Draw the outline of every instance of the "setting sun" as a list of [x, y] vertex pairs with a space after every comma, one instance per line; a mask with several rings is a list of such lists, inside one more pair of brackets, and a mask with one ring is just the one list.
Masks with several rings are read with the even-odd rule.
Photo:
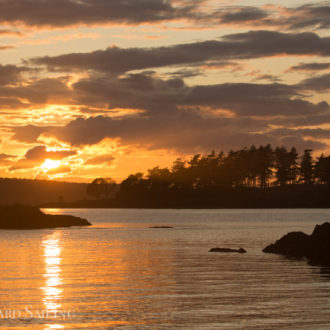
[[61, 162], [60, 160], [56, 160], [46, 159], [43, 164], [42, 164], [40, 168], [45, 172], [49, 171], [50, 170], [54, 169], [60, 166]]

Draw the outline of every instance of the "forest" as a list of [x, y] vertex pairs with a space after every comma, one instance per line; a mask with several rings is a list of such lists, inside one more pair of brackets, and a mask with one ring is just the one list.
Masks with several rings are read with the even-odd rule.
[[[324, 207], [330, 206], [328, 199], [330, 183], [330, 156], [321, 155], [315, 159], [312, 156], [312, 150], [307, 149], [300, 155], [295, 148], [277, 147], [273, 149], [270, 144], [236, 150], [232, 150], [227, 153], [214, 151], [207, 155], [196, 154], [186, 161], [179, 159], [175, 160], [171, 168], [164, 168], [156, 167], [149, 169], [147, 174], [139, 173], [129, 175], [120, 185], [118, 190], [113, 180], [100, 178], [94, 180], [87, 188], [88, 194], [99, 200], [108, 200], [108, 202], [99, 202], [99, 205], [108, 205], [120, 207], [227, 207]], [[116, 190], [115, 198], [108, 199], [109, 194]]]

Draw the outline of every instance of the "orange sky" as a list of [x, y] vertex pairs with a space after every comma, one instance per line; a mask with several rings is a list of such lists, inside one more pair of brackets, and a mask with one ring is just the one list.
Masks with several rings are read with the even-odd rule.
[[138, 0], [89, 0], [73, 1], [31, 0], [27, 2], [16, 0], [0, 0], [0, 177], [40, 178], [84, 182], [100, 176], [111, 177], [119, 181], [131, 173], [144, 172], [157, 165], [169, 167], [177, 156], [184, 159], [195, 153], [204, 153], [261, 144], [295, 146], [300, 150], [311, 147], [317, 155], [322, 152], [329, 153], [330, 131], [330, 70], [329, 1], [316, 2], [312, 4], [299, 0], [286, 1]]

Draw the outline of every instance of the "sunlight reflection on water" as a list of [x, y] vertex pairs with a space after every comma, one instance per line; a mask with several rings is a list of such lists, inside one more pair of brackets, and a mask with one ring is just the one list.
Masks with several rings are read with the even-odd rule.
[[61, 274], [61, 251], [62, 249], [60, 244], [61, 234], [60, 232], [56, 231], [44, 239], [41, 244], [43, 248], [44, 252], [43, 254], [45, 263], [45, 271], [44, 275], [45, 281], [45, 285], [41, 288], [43, 292], [44, 297], [43, 298], [44, 305], [46, 310], [50, 312], [54, 312], [61, 308], [61, 301], [63, 290], [59, 287], [62, 283]]

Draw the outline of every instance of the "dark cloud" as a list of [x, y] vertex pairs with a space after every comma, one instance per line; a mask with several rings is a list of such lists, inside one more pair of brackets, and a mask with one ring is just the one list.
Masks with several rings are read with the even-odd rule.
[[[274, 83], [264, 84], [242, 83], [228, 83], [212, 85], [187, 86], [181, 78], [163, 80], [153, 73], [127, 74], [116, 78], [111, 74], [93, 74], [72, 85], [70, 91], [65, 90], [64, 95], [70, 92], [70, 98], [75, 104], [85, 105], [85, 113], [90, 109], [104, 109], [104, 116], [81, 118], [72, 121], [64, 127], [40, 127], [31, 125], [11, 128], [13, 133], [13, 139], [26, 142], [36, 142], [41, 134], [52, 136], [76, 146], [97, 144], [105, 138], [120, 138], [124, 145], [144, 145], [150, 148], [173, 148], [185, 150], [199, 148], [225, 146], [225, 142], [234, 147], [245, 141], [252, 143], [264, 143], [263, 139], [278, 145], [284, 137], [288, 139], [293, 137], [271, 134], [271, 124], [290, 127], [298, 124], [303, 126], [321, 123], [330, 123], [330, 107], [326, 102], [314, 103], [304, 100], [305, 92], [325, 86], [328, 81], [327, 76], [302, 81], [300, 84], [292, 85]], [[106, 108], [110, 113], [112, 108], [143, 109], [144, 112], [114, 119], [106, 116]], [[40, 153], [40, 158], [56, 156], [45, 152], [44, 147], [39, 147], [25, 154], [26, 161], [30, 159], [30, 153], [34, 155]], [[86, 160], [88, 164], [104, 161], [103, 157]], [[303, 146], [304, 137], [302, 132], [300, 137]]]
[[13, 65], [1, 65], [0, 63], [0, 85], [16, 84], [16, 83], [20, 82], [22, 78], [21, 75], [23, 72], [30, 71], [30, 69], [26, 67], [20, 67]]
[[44, 104], [53, 103], [57, 104], [70, 103], [69, 99], [71, 96], [71, 92], [68, 88], [66, 84], [66, 77], [54, 78], [37, 79], [30, 81], [26, 82], [17, 86], [0, 86], [0, 97], [6, 97], [22, 99], [31, 104]]
[[330, 6], [326, 3], [319, 3], [292, 8], [275, 7], [261, 8], [249, 6], [222, 6], [212, 9], [204, 10], [207, 8], [205, 1], [199, 0], [191, 1], [159, 0], [44, 0], [0, 0], [0, 23], [4, 24], [9, 23], [21, 23], [28, 26], [45, 27], [64, 27], [76, 25], [125, 24], [135, 25], [143, 23], [168, 22], [180, 19], [190, 20], [202, 26], [209, 25], [213, 26], [226, 24], [239, 26], [243, 24], [253, 26], [274, 27], [293, 30], [306, 28], [321, 29], [326, 29], [330, 27], [329, 18]]
[[314, 104], [295, 97], [299, 95], [299, 90], [292, 86], [281, 84], [259, 84], [238, 83], [234, 84], [222, 84], [210, 86], [200, 86], [192, 87], [186, 97], [183, 99], [182, 104], [187, 105], [199, 105], [210, 106], [216, 108], [228, 109], [234, 113], [244, 116], [277, 116], [282, 115], [289, 117], [299, 115], [315, 114], [329, 110], [329, 105], [325, 104]]
[[225, 61], [248, 59], [281, 55], [307, 55], [330, 56], [330, 37], [320, 37], [314, 33], [283, 33], [271, 31], [249, 31], [251, 32], [226, 35], [220, 40], [213, 40], [165, 47], [151, 48], [132, 48], [124, 49], [116, 47], [112, 47], [105, 50], [100, 50], [89, 53], [75, 53], [51, 57], [41, 57], [30, 60], [30, 63], [37, 65], [46, 65], [49, 70], [74, 71], [75, 70], [93, 70], [101, 72], [111, 72], [117, 74], [133, 70], [168, 66], [171, 65], [184, 65], [200, 63], [211, 60], [219, 60], [221, 64]]
[[247, 6], [243, 6], [245, 7], [228, 7], [218, 11], [215, 13], [220, 23], [224, 24], [245, 23], [253, 21], [259, 21], [268, 17], [268, 12], [265, 10], [255, 7]]
[[180, 10], [173, 7], [169, 1], [161, 0], [68, 0], [4, 0], [0, 0], [0, 23], [22, 23], [29, 26], [48, 27], [60, 27], [77, 25], [102, 24], [112, 23], [121, 24], [137, 24], [145, 22], [157, 22], [174, 18], [181, 16]]
[[48, 151], [45, 145], [39, 145], [41, 146], [36, 146], [28, 150], [22, 158], [17, 161], [13, 163], [9, 170], [12, 171], [33, 168], [41, 165], [46, 159], [59, 160], [75, 155], [77, 153], [74, 151], [66, 151], [68, 150], [60, 151]]
[[[325, 2], [321, 3], [312, 5], [311, 4], [302, 6], [297, 8], [287, 9], [288, 13], [291, 14], [287, 19], [287, 23], [291, 29], [313, 28], [324, 29], [328, 29], [330, 26], [330, 9], [329, 2]], [[278, 20], [281, 22], [281, 19]]]
[[54, 129], [51, 133], [60, 139], [74, 145], [93, 144], [100, 142], [105, 138], [120, 138], [124, 145], [137, 145], [152, 149], [174, 149], [183, 152], [206, 151], [212, 149], [222, 149], [226, 150], [254, 144], [270, 143], [274, 145], [284, 144], [291, 139], [299, 149], [308, 148], [320, 149], [325, 147], [325, 143], [305, 137], [321, 138], [320, 132], [287, 130], [280, 135], [278, 131], [270, 129], [271, 122], [262, 120], [254, 120], [250, 118], [207, 118], [194, 114], [188, 113], [162, 117], [161, 120], [154, 118], [141, 118], [116, 120], [102, 116], [76, 119], [64, 127]]
[[329, 139], [330, 137], [330, 129], [315, 128], [295, 129], [286, 128], [282, 128], [280, 129], [276, 129], [272, 131], [273, 136], [274, 135], [281, 136], [290, 136], [294, 135], [299, 136], [310, 136], [316, 138], [320, 138], [325, 139], [323, 138]]
[[7, 109], [12, 109], [14, 110], [18, 108], [21, 109], [28, 108], [29, 106], [29, 105], [20, 101], [19, 99], [15, 98], [0, 97], [0, 107], [2, 110]]
[[305, 84], [297, 85], [290, 85], [273, 83], [269, 84], [233, 83], [189, 87], [180, 79], [163, 80], [152, 75], [138, 74], [130, 74], [117, 80], [109, 76], [97, 76], [82, 80], [72, 86], [76, 102], [92, 106], [102, 105], [111, 108], [137, 108], [145, 110], [148, 114], [153, 116], [163, 113], [177, 112], [183, 107], [193, 107], [197, 110], [202, 106], [211, 107], [215, 109], [226, 109], [236, 115], [247, 116], [284, 116], [289, 117], [303, 115], [315, 115], [329, 111], [329, 106], [326, 102], [315, 104], [301, 99], [301, 90], [307, 88]]
[[28, 143], [32, 143], [37, 142], [37, 140], [41, 134], [49, 129], [49, 127], [43, 127], [32, 125], [27, 125], [23, 126], [19, 126], [13, 127], [11, 129], [13, 133], [12, 139], [18, 141]]
[[330, 73], [328, 74], [321, 75], [319, 76], [313, 77], [306, 79], [300, 83], [301, 88], [313, 91], [322, 92], [326, 92], [330, 90]]
[[219, 24], [240, 25], [248, 25], [256, 27], [279, 28], [286, 30], [319, 29], [328, 29], [330, 26], [330, 9], [329, 2], [324, 3], [318, 3], [291, 8], [276, 6], [267, 6], [262, 8], [247, 6], [231, 6], [218, 9], [211, 13], [203, 15], [197, 15], [195, 19], [200, 20], [207, 24], [207, 20], [213, 24], [216, 22]]
[[329, 70], [330, 68], [330, 63], [300, 63], [300, 64], [293, 66], [288, 69], [288, 71], [304, 71], [309, 72], [325, 70]]
[[[325, 143], [316, 140], [327, 138], [329, 131], [312, 129], [298, 130], [294, 128], [281, 129], [273, 129], [271, 125], [280, 123], [276, 120], [256, 119], [249, 117], [225, 118], [217, 116], [206, 116], [201, 114], [184, 111], [180, 113], [164, 114], [160, 117], [143, 117], [114, 119], [103, 116], [76, 119], [62, 127], [50, 128], [47, 134], [51, 135], [74, 146], [91, 145], [96, 144], [107, 138], [120, 138], [122, 145], [142, 146], [148, 149], [174, 149], [181, 152], [190, 152], [207, 151], [211, 149], [224, 149], [237, 148], [254, 144], [270, 143], [274, 145], [293, 144], [301, 150], [305, 148], [321, 149], [325, 147]], [[86, 165], [93, 165], [104, 164], [108, 161], [112, 161], [112, 155], [100, 155], [87, 160]], [[304, 121], [308, 120], [308, 115]]]
[[96, 76], [81, 80], [72, 86], [75, 102], [79, 104], [84, 104], [90, 106], [96, 106], [112, 108], [124, 108], [141, 109], [155, 113], [176, 111], [180, 100], [185, 94], [188, 87], [184, 84], [183, 80], [177, 78], [173, 79], [163, 80], [152, 75], [144, 74], [131, 74], [124, 77], [117, 79], [109, 75]]

